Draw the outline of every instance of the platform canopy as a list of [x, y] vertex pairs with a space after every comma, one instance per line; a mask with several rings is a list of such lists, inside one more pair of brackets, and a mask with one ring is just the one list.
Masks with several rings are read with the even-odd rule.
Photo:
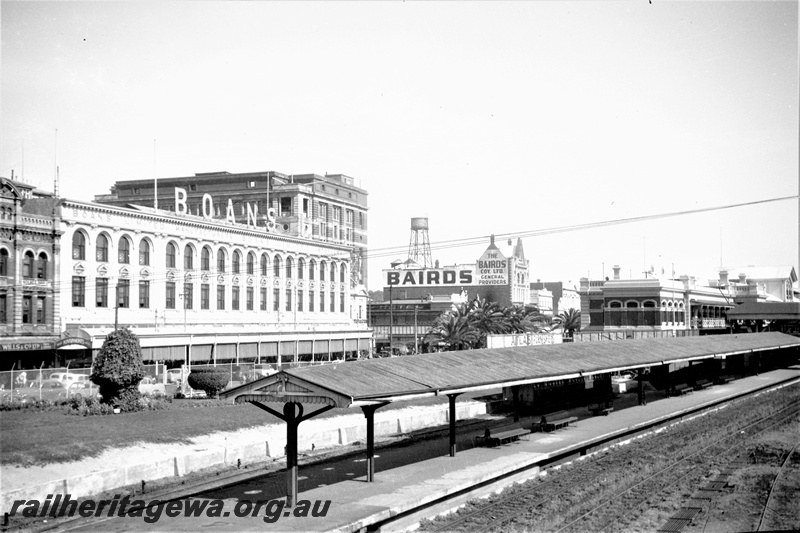
[[800, 347], [800, 338], [780, 333], [762, 333], [590, 342], [445, 352], [327, 364], [290, 369], [228, 390], [220, 394], [221, 398], [237, 402], [294, 402], [304, 404], [319, 404], [334, 407], [352, 407], [405, 400], [426, 396], [443, 395], [575, 378], [680, 362], [717, 358], [752, 352], [762, 352], [790, 347]]

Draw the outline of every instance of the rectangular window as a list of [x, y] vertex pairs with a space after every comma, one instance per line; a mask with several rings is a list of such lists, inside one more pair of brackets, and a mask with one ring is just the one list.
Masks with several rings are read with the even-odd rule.
[[253, 287], [247, 287], [246, 294], [246, 309], [249, 310], [253, 310], [254, 308], [254, 291]]
[[314, 292], [309, 292], [309, 305], [308, 310], [311, 312], [315, 311], [314, 310]]
[[225, 285], [217, 285], [217, 310], [221, 310], [225, 309]]
[[85, 307], [85, 277], [79, 276], [72, 276], [72, 307]]
[[334, 222], [338, 222], [337, 223], [341, 221], [341, 207], [339, 206], [334, 206], [333, 209], [333, 218]]
[[166, 309], [176, 309], [176, 300], [175, 302], [176, 294], [176, 286], [175, 282], [166, 282]]
[[344, 293], [340, 293], [340, 312], [344, 313], [345, 311], [345, 295]]
[[354, 215], [353, 211], [348, 209], [347, 211], [346, 209], [346, 224], [350, 226], [352, 226], [353, 225]]
[[297, 310], [299, 311], [303, 311], [303, 292], [302, 290], [297, 292]]
[[325, 294], [324, 292], [320, 292], [320, 304], [319, 306], [320, 312], [325, 312]]
[[209, 308], [210, 291], [209, 284], [201, 284], [201, 309], [208, 310]]
[[280, 198], [280, 216], [291, 216], [291, 210], [292, 198]]
[[331, 291], [330, 296], [330, 312], [335, 312], [335, 292], [333, 291]]
[[261, 288], [260, 291], [260, 310], [265, 311], [267, 310], [267, 288]]
[[23, 296], [22, 317], [22, 324], [28, 324], [32, 323], [31, 308], [32, 300], [32, 296]]
[[130, 281], [126, 279], [121, 279], [118, 283], [118, 287], [117, 291], [118, 295], [118, 304], [120, 308], [129, 308], [130, 286]]
[[109, 282], [108, 278], [97, 278], [96, 283], [96, 307], [104, 308], [108, 307], [108, 292]]
[[235, 310], [239, 310], [240, 306], [240, 287], [236, 286], [235, 285], [232, 289], [232, 309]]
[[184, 309], [193, 309], [193, 284], [189, 283], [185, 283], [184, 286], [183, 298], [184, 302]]
[[275, 311], [279, 311], [280, 307], [280, 290], [276, 288], [274, 289], [273, 290], [273, 310]]
[[309, 207], [309, 200], [305, 197], [302, 202], [303, 215], [308, 216], [309, 212], [308, 213]]
[[292, 290], [290, 289], [286, 289], [285, 294], [286, 292], [286, 308], [285, 306], [286, 311], [292, 311]]
[[41, 324], [45, 322], [45, 296], [38, 296], [37, 299], [36, 318], [37, 324]]
[[150, 281], [146, 280], [139, 280], [139, 308], [149, 308]]
[[7, 294], [0, 294], [0, 324], [8, 323], [7, 302]]

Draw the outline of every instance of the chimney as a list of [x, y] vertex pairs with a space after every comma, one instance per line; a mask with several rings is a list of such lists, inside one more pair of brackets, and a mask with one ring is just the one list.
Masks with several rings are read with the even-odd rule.
[[745, 284], [746, 282], [746, 274], [744, 273], [740, 273], [739, 276], [739, 283]]
[[614, 275], [613, 279], [617, 280], [620, 279], [620, 266], [618, 265], [614, 265], [613, 268]]

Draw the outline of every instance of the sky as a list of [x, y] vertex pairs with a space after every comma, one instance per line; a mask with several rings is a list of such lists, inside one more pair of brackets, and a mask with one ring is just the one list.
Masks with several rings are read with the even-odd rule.
[[[720, 267], [799, 265], [798, 2], [747, 1], [503, 2], [59, 2], [0, 1], [1, 67], [0, 173], [52, 191], [57, 164], [62, 197], [89, 201], [119, 180], [185, 176], [212, 171], [346, 174], [369, 193], [369, 289], [380, 289], [381, 272], [393, 260], [407, 258], [411, 217], [428, 217], [434, 259], [443, 265], [475, 263], [494, 234], [513, 239], [521, 235], [532, 278], [578, 284], [581, 276], [599, 280], [619, 264], [622, 277], [641, 278], [649, 268], [704, 278], [714, 277]], [[577, 231], [540, 234], [546, 229], [784, 198], [793, 199]], [[484, 238], [471, 246], [445, 246], [455, 240]]]

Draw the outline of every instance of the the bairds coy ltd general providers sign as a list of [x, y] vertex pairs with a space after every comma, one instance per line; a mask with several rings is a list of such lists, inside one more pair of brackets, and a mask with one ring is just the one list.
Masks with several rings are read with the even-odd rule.
[[484, 253], [475, 265], [460, 265], [451, 267], [428, 269], [410, 269], [384, 270], [385, 282], [384, 287], [429, 287], [452, 286], [504, 285], [508, 284], [508, 260], [496, 247], [490, 246]]

